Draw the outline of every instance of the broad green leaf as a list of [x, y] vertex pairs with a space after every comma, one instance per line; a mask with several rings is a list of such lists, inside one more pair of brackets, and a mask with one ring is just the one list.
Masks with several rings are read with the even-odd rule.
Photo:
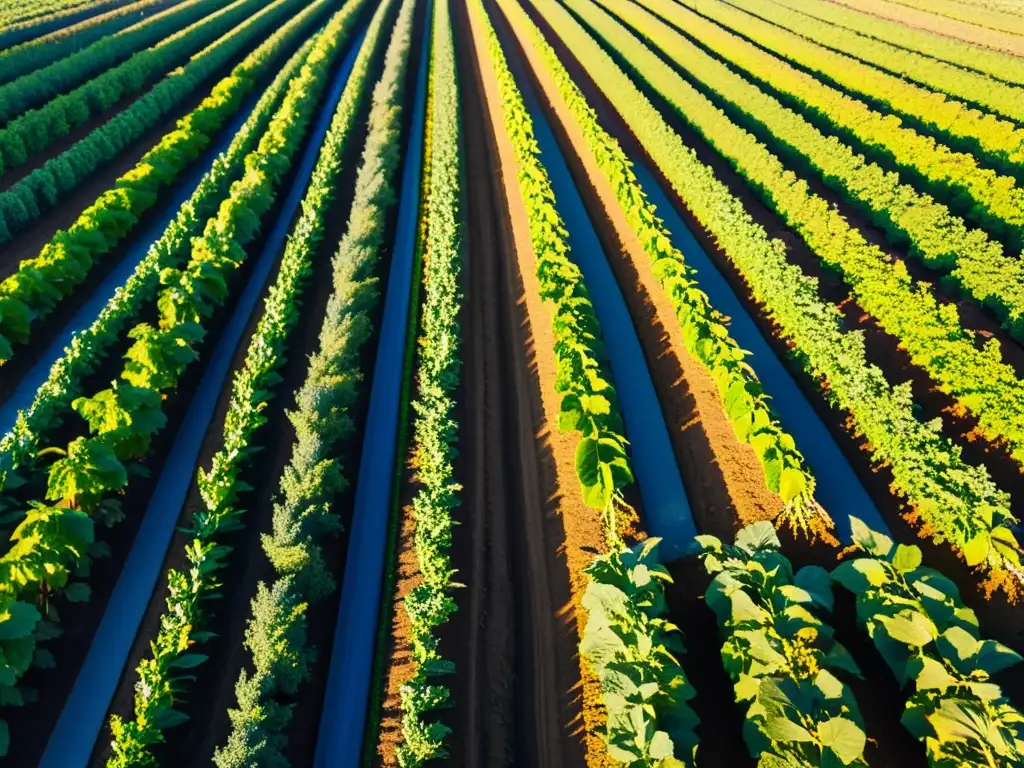
[[964, 545], [963, 550], [963, 555], [968, 566], [975, 566], [984, 562], [987, 558], [990, 547], [990, 539], [989, 534], [983, 531], [979, 533]]
[[866, 742], [866, 735], [862, 728], [852, 721], [843, 717], [834, 717], [818, 725], [818, 736], [823, 746], [832, 750], [846, 766], [862, 757]]
[[813, 735], [806, 729], [797, 723], [782, 717], [767, 717], [765, 725], [765, 732], [773, 741], [785, 743], [794, 742], [809, 742], [814, 741]]
[[922, 561], [922, 554], [919, 547], [900, 544], [893, 558], [892, 563], [895, 568], [902, 573], [907, 573], [919, 567]]
[[737, 533], [735, 541], [736, 546], [751, 554], [766, 548], [779, 548], [780, 543], [773, 524], [769, 521], [760, 521], [745, 527]]
[[938, 635], [937, 629], [927, 617], [917, 611], [904, 611], [894, 617], [879, 616], [878, 620], [882, 623], [890, 637], [900, 642], [917, 647], [922, 647], [933, 641]]

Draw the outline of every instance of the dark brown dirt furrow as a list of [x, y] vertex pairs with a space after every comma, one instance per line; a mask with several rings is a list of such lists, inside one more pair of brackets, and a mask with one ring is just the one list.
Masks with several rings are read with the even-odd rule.
[[[463, 388], [464, 419], [460, 455], [465, 463], [465, 490], [455, 537], [455, 564], [467, 589], [456, 596], [461, 607], [444, 638], [458, 669], [453, 683], [455, 707], [449, 719], [457, 728], [449, 764], [477, 768], [496, 766], [582, 766], [586, 763], [579, 738], [573, 734], [579, 716], [573, 689], [578, 681], [575, 629], [564, 620], [561, 607], [569, 602], [569, 585], [562, 553], [563, 526], [556, 515], [548, 455], [538, 428], [537, 393], [540, 384], [530, 350], [532, 346], [524, 320], [516, 257], [504, 196], [494, 182], [499, 174], [485, 123], [469, 120], [464, 123], [468, 189], [467, 216], [468, 263], [464, 274], [468, 333], [464, 349]], [[459, 57], [466, 115], [486, 114], [465, 20], [458, 26], [460, 47], [468, 54]]]

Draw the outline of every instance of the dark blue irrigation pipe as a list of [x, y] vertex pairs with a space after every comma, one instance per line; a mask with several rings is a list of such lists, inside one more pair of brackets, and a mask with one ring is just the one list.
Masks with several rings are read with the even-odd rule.
[[0, 435], [7, 434], [15, 425], [18, 413], [31, 405], [39, 388], [46, 380], [54, 363], [61, 357], [75, 335], [92, 324], [103, 308], [132, 274], [151, 246], [162, 234], [183, 203], [190, 198], [201, 179], [211, 168], [216, 157], [227, 148], [254, 108], [261, 94], [257, 91], [249, 97], [239, 113], [219, 134], [215, 142], [205, 151], [202, 159], [175, 185], [174, 193], [159, 205], [152, 222], [133, 237], [133, 242], [120, 261], [67, 323], [44, 348], [37, 361], [25, 374], [15, 389], [0, 406]]
[[569, 169], [530, 83], [524, 77], [521, 83], [525, 101], [532, 117], [542, 160], [554, 187], [557, 209], [567, 224], [571, 249], [570, 256], [582, 271], [600, 323], [603, 341], [609, 354], [612, 374], [630, 445], [632, 463], [643, 501], [645, 521], [652, 535], [661, 538], [660, 555], [665, 562], [681, 557], [697, 532], [660, 403], [628, 307], [571, 176]]
[[876, 531], [888, 533], [889, 529], [862, 484], [826, 427], [795, 381], [775, 354], [727, 281], [715, 266], [676, 211], [642, 160], [632, 157], [633, 168], [645, 192], [670, 231], [673, 244], [684, 254], [687, 264], [694, 269], [701, 289], [707, 293], [714, 307], [731, 318], [731, 333], [741, 347], [753, 353], [747, 361], [753, 366], [785, 429], [792, 435], [807, 461], [817, 481], [816, 498], [834, 519], [837, 537], [846, 544], [850, 542], [850, 515], [858, 517]]
[[328, 92], [327, 97], [302, 156], [292, 186], [235, 309], [215, 349], [164, 464], [141, 525], [84, 662], [50, 738], [38, 768], [79, 768], [87, 765], [163, 567], [164, 559], [189, 489], [204, 438], [231, 367], [231, 363], [267, 279], [279, 257], [317, 159], [321, 145], [355, 61], [365, 30], [365, 26], [351, 47]]
[[419, 211], [420, 181], [432, 3], [428, 0], [414, 101], [406, 149], [394, 243], [355, 496], [350, 534], [326, 690], [321, 714], [314, 764], [315, 768], [355, 768], [360, 765], [380, 607], [388, 524], [395, 467], [401, 384], [404, 368], [413, 261]]

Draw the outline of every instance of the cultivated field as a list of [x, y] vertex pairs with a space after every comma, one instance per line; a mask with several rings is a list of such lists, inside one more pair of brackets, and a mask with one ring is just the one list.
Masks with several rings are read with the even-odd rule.
[[0, 4], [0, 542], [0, 767], [465, 768], [838, 768], [844, 766], [1024, 768], [1024, 255], [1024, 0], [3, 0]]

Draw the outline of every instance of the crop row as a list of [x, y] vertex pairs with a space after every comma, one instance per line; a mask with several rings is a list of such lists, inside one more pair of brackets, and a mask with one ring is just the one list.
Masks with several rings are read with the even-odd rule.
[[30, 601], [37, 594], [61, 593], [68, 599], [88, 599], [88, 586], [83, 582], [67, 583], [72, 573], [84, 573], [91, 556], [95, 524], [114, 525], [125, 517], [118, 498], [141, 471], [136, 461], [148, 455], [151, 439], [167, 424], [162, 409], [165, 396], [175, 389], [186, 368], [199, 357], [198, 347], [206, 333], [202, 323], [228, 299], [228, 281], [248, 256], [243, 247], [255, 237], [261, 216], [273, 205], [273, 189], [284, 176], [316, 102], [290, 87], [284, 104], [247, 164], [244, 176], [232, 185], [230, 195], [191, 246], [191, 259], [183, 269], [165, 268], [159, 276], [164, 287], [157, 299], [159, 324], [139, 323], [126, 335], [135, 342], [127, 351], [123, 371], [110, 388], [76, 400], [71, 405], [87, 422], [91, 436], [74, 438], [64, 450], [55, 446], [47, 450], [61, 457], [50, 466], [45, 500], [29, 501], [25, 518], [11, 537], [15, 544], [2, 559], [5, 568], [0, 591]]
[[[1009, 591], [1024, 577], [1020, 570], [1020, 549], [1007, 526], [1013, 523], [1007, 494], [998, 490], [985, 469], [964, 464], [960, 450], [941, 435], [938, 424], [922, 424], [915, 415], [909, 385], [891, 388], [878, 368], [867, 362], [862, 334], [842, 332], [840, 310], [820, 299], [816, 282], [787, 262], [783, 245], [770, 239], [708, 166], [703, 164], [613, 60], [562, 6], [551, 0], [533, 2], [648, 151], [652, 159], [701, 225], [707, 228], [750, 287], [756, 300], [763, 306], [798, 353], [796, 359], [814, 379], [825, 382], [830, 401], [850, 415], [854, 429], [866, 438], [876, 464], [890, 466], [894, 491], [906, 498], [915, 518], [927, 523], [929, 534], [938, 541], [947, 541], [971, 563], [1017, 577], [1003, 583]], [[616, 40], [625, 38], [620, 28]]]
[[454, 665], [439, 652], [437, 632], [456, 609], [451, 555], [453, 511], [460, 503], [454, 465], [458, 437], [454, 393], [460, 384], [460, 275], [463, 257], [462, 234], [459, 95], [453, 34], [448, 0], [435, 0], [433, 13], [429, 131], [430, 156], [423, 280], [422, 327], [418, 344], [418, 379], [412, 407], [415, 412], [413, 452], [417, 489], [413, 498], [413, 546], [421, 582], [404, 598], [403, 605], [410, 621], [413, 671], [400, 693], [403, 743], [397, 746], [398, 763], [404, 768], [419, 766], [429, 760], [448, 756], [444, 741], [451, 729], [431, 715], [448, 704], [450, 690], [434, 678], [454, 672]]
[[201, 235], [206, 220], [214, 214], [233, 182], [242, 175], [244, 157], [250, 153], [265, 130], [285, 92], [288, 83], [302, 65], [311, 45], [309, 40], [287, 63], [264, 92], [226, 151], [217, 158], [160, 237], [151, 245], [131, 276], [114, 294], [91, 325], [75, 335], [61, 357], [54, 362], [46, 380], [39, 388], [30, 406], [18, 414], [15, 425], [0, 441], [0, 489], [15, 487], [48, 432], [59, 425], [74, 399], [81, 395], [84, 380], [96, 371], [123, 333], [155, 299], [160, 286], [159, 275], [164, 268], [179, 268], [188, 258], [192, 239]]
[[[144, 213], [157, 203], [159, 192], [172, 184], [201, 153], [226, 120], [240, 109], [245, 98], [271, 68], [283, 50], [300, 38], [328, 7], [328, 0], [320, 0], [300, 12], [246, 57], [208, 96], [130, 170], [116, 181], [113, 189], [106, 191], [65, 230], [58, 231], [36, 256], [21, 262], [17, 271], [0, 283], [0, 306], [4, 312], [0, 322], [0, 364], [14, 355], [13, 343], [28, 344], [32, 325], [48, 315], [62, 301], [72, 295], [102, 257], [130, 234]], [[230, 40], [234, 50], [245, 46], [275, 25], [291, 9], [288, 2], [272, 4], [232, 32]]]
[[[802, 117], [709, 56], [654, 16], [624, 0], [599, 0], [622, 17], [628, 12], [629, 24], [674, 62], [685, 68], [695, 81], [706, 83], [711, 95], [725, 102], [732, 115], [773, 144], [779, 144], [800, 168], [809, 166], [827, 184], [855, 206], [865, 211], [893, 242], [909, 245], [909, 252], [933, 268], [948, 271], [966, 293], [1005, 319], [1016, 336], [1024, 333], [1024, 264], [978, 230], [969, 230], [962, 220], [952, 215], [947, 208], [900, 181], [898, 174], [890, 173], [867, 161], [844, 143], [819, 131]], [[639, 0], [643, 4], [658, 11], [676, 24], [683, 25], [697, 38], [708, 44], [700, 30], [700, 18], [685, 11], [676, 15], [674, 4], [660, 0]]]
[[622, 503], [622, 489], [634, 481], [614, 388], [607, 376], [608, 362], [600, 340], [600, 327], [579, 268], [569, 257], [568, 232], [557, 211], [552, 185], [541, 161], [531, 117], [502, 50], [501, 44], [480, 0], [470, 3], [471, 18], [498, 86], [504, 128], [514, 152], [519, 189], [526, 211], [542, 301], [551, 305], [555, 340], [556, 388], [563, 399], [557, 425], [560, 431], [577, 434], [576, 470], [585, 504], [603, 512], [608, 553], [598, 557], [585, 569], [590, 579], [583, 598], [586, 620], [579, 651], [601, 681], [602, 700], [607, 710], [605, 739], [610, 756], [629, 764], [648, 765], [650, 761], [690, 756], [697, 742], [693, 731], [698, 719], [685, 702], [694, 694], [672, 652], [681, 650], [674, 627], [660, 616], [666, 611], [662, 584], [669, 576], [657, 562], [655, 539], [630, 548], [623, 545], [615, 508]]
[[916, 53], [818, 20], [811, 16], [771, 3], [754, 4], [740, 0], [733, 5], [761, 18], [828, 47], [857, 58], [867, 63], [915, 81], [931, 89], [980, 106], [989, 111], [1020, 122], [1024, 119], [1024, 92], [1022, 88], [971, 70], [961, 68], [932, 57]]
[[[294, 10], [295, 0], [277, 1], [264, 6], [246, 19], [233, 19], [233, 27], [226, 21], [221, 38], [190, 58], [187, 64], [175, 70], [145, 94], [108, 121], [62, 152], [49, 160], [0, 194], [0, 243], [7, 243], [16, 234], [38, 219], [92, 174], [98, 167], [114, 158], [156, 125], [199, 88], [206, 79], [243, 51], [257, 33], [263, 31], [288, 9]], [[211, 28], [220, 28], [220, 24], [210, 24]]]
[[612, 42], [628, 61], [630, 67], [743, 176], [764, 201], [798, 232], [822, 262], [839, 272], [851, 289], [851, 297], [908, 351], [912, 362], [923, 369], [969, 413], [978, 418], [978, 433], [995, 442], [1007, 442], [1013, 459], [1024, 464], [1024, 386], [1011, 367], [1003, 361], [999, 341], [991, 339], [979, 350], [973, 333], [962, 328], [956, 304], [940, 305], [929, 285], [914, 282], [902, 262], [891, 262], [878, 246], [872, 245], [825, 200], [811, 192], [805, 181], [799, 179], [755, 137], [738, 126], [619, 23], [589, 0], [566, 0], [608, 43]]
[[832, 578], [856, 596], [857, 616], [902, 688], [912, 684], [902, 723], [919, 740], [925, 742], [930, 766], [994, 766], [1006, 768], [1024, 763], [1024, 715], [1012, 705], [990, 677], [1022, 659], [1016, 652], [994, 641], [981, 638], [976, 614], [962, 603], [956, 585], [937, 571], [922, 566], [922, 554], [918, 546], [895, 545], [887, 536], [871, 531], [854, 519], [854, 547], [865, 556], [843, 562], [832, 572]]
[[[131, 37], [126, 29], [140, 26], [139, 18], [152, 14], [159, 14], [164, 8], [178, 4], [173, 0], [138, 0], [130, 4], [122, 6], [100, 15], [15, 46], [0, 50], [0, 83], [7, 83], [23, 76], [49, 67], [59, 60], [65, 61], [73, 56], [83, 71], [78, 82], [82, 82], [93, 74], [105, 69], [107, 65], [95, 65], [93, 59], [79, 54], [99, 40], [108, 36], [116, 37], [127, 42]], [[5, 114], [18, 114], [7, 107], [7, 91], [5, 87], [0, 92]], [[26, 105], [32, 105], [48, 98], [44, 92]], [[127, 58], [137, 48], [126, 48], [122, 58]], [[66, 62], [61, 68], [67, 72]], [[55, 92], [63, 90], [71, 86], [65, 86]], [[93, 65], [91, 73], [87, 65]]]
[[675, 309], [687, 350], [711, 373], [738, 439], [752, 446], [761, 463], [769, 491], [779, 493], [785, 505], [782, 519], [797, 532], [811, 536], [827, 531], [832, 521], [814, 500], [815, 480], [790, 435], [783, 430], [751, 366], [744, 361], [748, 355], [729, 334], [727, 319], [712, 306], [706, 294], [699, 287], [692, 269], [687, 265], [683, 253], [672, 245], [670, 235], [643, 191], [620, 144], [599, 125], [597, 117], [552, 48], [520, 6], [501, 1], [502, 8], [515, 27], [525, 31], [554, 80], [560, 94], [586, 138], [587, 149], [609, 181], [619, 203], [651, 261], [655, 273]]
[[744, 736], [751, 754], [765, 766], [867, 765], [864, 755], [867, 734], [854, 696], [833, 672], [861, 677], [854, 658], [833, 638], [832, 629], [820, 621], [819, 614], [834, 611], [833, 582], [855, 595], [859, 622], [908, 695], [902, 725], [924, 745], [931, 768], [954, 766], [1012, 768], [1024, 760], [1024, 738], [1020, 738], [1023, 716], [991, 681], [992, 675], [1021, 661], [1019, 654], [995, 641], [982, 639], [975, 614], [962, 603], [956, 585], [933, 569], [923, 567], [921, 550], [917, 546], [899, 545], [852, 517], [853, 545], [833, 572], [809, 565], [794, 573], [770, 524], [760, 521], [739, 531], [732, 546], [710, 536], [698, 536], [698, 554], [713, 579], [705, 594], [706, 603], [716, 614], [723, 637], [722, 660], [735, 685], [737, 702], [749, 703]]
[[963, 41], [975, 45], [1020, 55], [1024, 50], [1019, 37], [996, 30], [988, 29], [953, 19], [940, 17], [926, 11], [922, 11], [905, 4], [893, 3], [886, 0], [838, 0], [841, 4], [867, 13], [894, 21], [904, 26], [915, 27]]
[[[290, 460], [281, 478], [279, 502], [275, 504], [272, 531], [263, 536], [263, 549], [277, 575], [271, 585], [260, 583], [247, 626], [245, 645], [252, 657], [235, 685], [237, 704], [230, 712], [232, 727], [226, 744], [217, 750], [214, 761], [218, 768], [238, 768], [255, 764], [287, 765], [282, 755], [295, 697], [310, 675], [315, 652], [306, 635], [306, 608], [325, 599], [337, 586], [326, 565], [324, 547], [343, 527], [334, 507], [347, 482], [340, 458], [354, 431], [354, 407], [363, 390], [362, 350], [374, 334], [370, 318], [379, 301], [377, 267], [383, 248], [389, 214], [395, 203], [395, 176], [399, 162], [403, 106], [416, 0], [403, 0], [386, 52], [382, 77], [374, 88], [367, 139], [355, 184], [355, 194], [345, 234], [333, 259], [333, 286], [322, 325], [318, 351], [311, 357], [305, 381], [296, 394], [297, 409], [288, 415], [297, 433]], [[367, 39], [380, 37], [392, 3], [382, 3]], [[369, 61], [362, 62], [362, 78], [372, 68]]]
[[[207, 658], [195, 649], [211, 637], [202, 605], [218, 596], [218, 572], [226, 566], [232, 550], [219, 538], [244, 526], [245, 509], [239, 505], [240, 477], [256, 448], [254, 436], [267, 419], [262, 412], [273, 395], [273, 386], [281, 380], [276, 370], [283, 364], [290, 337], [299, 321], [299, 305], [324, 228], [324, 207], [329, 203], [340, 172], [338, 154], [353, 123], [360, 93], [356, 89], [336, 112], [331, 131], [321, 148], [315, 171], [303, 200], [303, 209], [285, 249], [275, 283], [270, 287], [263, 314], [250, 341], [243, 367], [235, 376], [229, 406], [225, 417], [222, 448], [213, 456], [210, 472], [199, 471], [197, 481], [205, 508], [194, 511], [187, 533], [192, 539], [185, 547], [188, 571], [169, 570], [167, 608], [161, 619], [159, 632], [151, 645], [152, 656], [142, 660], [136, 671], [135, 718], [127, 722], [115, 715], [111, 719], [113, 757], [108, 764], [113, 768], [152, 763], [151, 746], [164, 741], [164, 731], [187, 718], [173, 706], [188, 692], [188, 678], [179, 671], [194, 668]], [[275, 146], [297, 148], [331, 73], [332, 65], [353, 33], [363, 3], [356, 0], [335, 15], [318, 37], [259, 146], [247, 161], [253, 167], [261, 153], [268, 153], [267, 161], [280, 168], [276, 178], [287, 172], [290, 161], [287, 150], [275, 158]], [[228, 208], [248, 204], [236, 193], [248, 189], [239, 184], [217, 214], [221, 217]], [[200, 283], [193, 289], [201, 294], [209, 289]], [[209, 224], [203, 237], [210, 238], [214, 230]]]
[[[908, 26], [823, 0], [772, 0], [770, 11], [774, 13], [774, 6], [781, 6], [839, 27], [849, 29], [862, 35], [984, 73], [993, 77], [1024, 86], [1024, 61], [1010, 54], [970, 44], [947, 36]], [[802, 15], [793, 17], [799, 18], [801, 25], [807, 24]], [[752, 12], [764, 18], [769, 18], [758, 10]], [[782, 25], [789, 27], [788, 22]]]
[[[162, 12], [145, 19], [120, 33], [100, 40], [80, 51], [0, 86], [0, 124], [4, 124], [0, 171], [0, 175], [10, 172], [52, 141], [111, 106], [124, 95], [127, 87], [140, 88], [150, 73], [135, 74], [139, 61], [132, 67], [115, 67], [134, 54], [157, 44], [230, 5], [229, 0], [187, 0]], [[152, 51], [144, 51], [140, 57], [142, 62], [152, 57]], [[46, 104], [62, 94], [67, 96], [52, 105]], [[24, 116], [27, 110], [37, 107], [41, 109]], [[208, 40], [199, 40], [196, 47], [204, 46]], [[97, 77], [109, 70], [113, 70], [101, 80]], [[67, 126], [59, 128], [61, 119], [67, 120]], [[132, 74], [132, 79], [124, 80], [126, 72]], [[11, 125], [21, 115], [21, 121]]]
[[937, 15], [994, 30], [1007, 32], [1018, 35], [1024, 35], [1024, 20], [1019, 17], [1020, 8], [1016, 9], [1016, 13], [1007, 14], [995, 9], [990, 9], [972, 4], [966, 5], [959, 3], [954, 0], [898, 0], [899, 4]]
[[[160, 42], [135, 54], [124, 62], [66, 93], [60, 94], [60, 80], [54, 81], [55, 91], [45, 75], [38, 79], [29, 74], [24, 89], [18, 81], [2, 87], [9, 93], [4, 100], [4, 110], [9, 102], [13, 107], [3, 115], [7, 123], [0, 132], [0, 175], [6, 175], [81, 125], [115, 105], [124, 97], [136, 94], [155, 79], [179, 66], [251, 14], [254, 7], [245, 0], [236, 0], [206, 16], [193, 13], [222, 4], [223, 0], [198, 0], [147, 21], [147, 28], [158, 30]], [[18, 94], [33, 100], [37, 88], [42, 89], [46, 98], [54, 96], [41, 107], [24, 112]], [[189, 18], [195, 15], [198, 19], [182, 29], [177, 17], [180, 13]]]
[[14, 45], [112, 9], [121, 4], [124, 0], [28, 0], [21, 3], [5, 3], [4, 8], [0, 10], [0, 47]]
[[[907, 117], [939, 135], [951, 146], [969, 153], [978, 152], [995, 166], [1017, 174], [1024, 166], [1024, 131], [1013, 122], [980, 112], [964, 104], [867, 65], [854, 58], [832, 51], [809, 40], [767, 23], [728, 4], [714, 0], [701, 0], [699, 10], [702, 14], [739, 33], [768, 50], [826, 78], [851, 93], [858, 93], [896, 113]], [[694, 0], [681, 0], [682, 4], [694, 10], [699, 9]]]
[[724, 667], [734, 684], [735, 700], [745, 708], [744, 738], [750, 753], [764, 768], [813, 768], [824, 765], [867, 766], [864, 753], [867, 740], [863, 719], [852, 691], [832, 670], [860, 678], [860, 670], [847, 649], [834, 639], [834, 631], [820, 616], [833, 610], [834, 600], [828, 572], [813, 564], [796, 571], [783, 552], [771, 522], [758, 522], [738, 532], [734, 545], [724, 544], [714, 536], [697, 536], [698, 556], [712, 580], [705, 593], [705, 603], [715, 614], [723, 640], [721, 652]]
[[927, 191], [997, 235], [1005, 237], [1014, 253], [1019, 252], [1024, 239], [1024, 192], [1013, 177], [1002, 175], [984, 167], [970, 154], [952, 151], [943, 144], [902, 125], [891, 116], [877, 112], [868, 105], [833, 88], [677, 4], [654, 0], [643, 0], [645, 5], [745, 72], [771, 92], [777, 93], [796, 112], [808, 111], [828, 132], [838, 130], [849, 145], [865, 147], [881, 164], [892, 163]]

